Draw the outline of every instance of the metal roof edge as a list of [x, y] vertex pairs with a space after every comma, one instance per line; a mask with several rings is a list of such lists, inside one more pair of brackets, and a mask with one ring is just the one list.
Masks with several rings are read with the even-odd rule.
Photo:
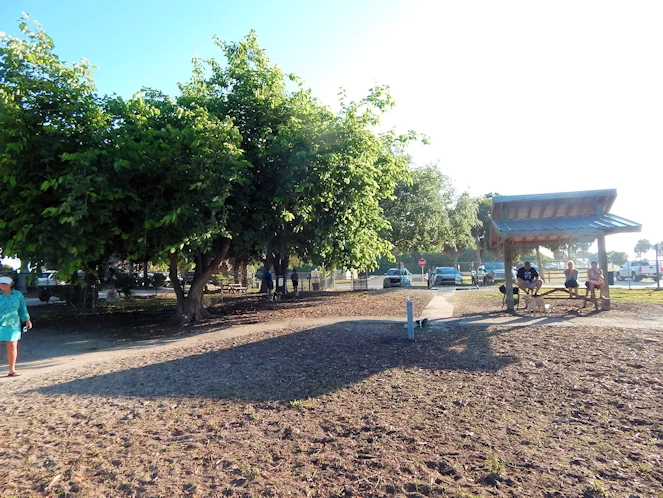
[[617, 188], [611, 189], [592, 190], [584, 191], [578, 191], [551, 193], [535, 194], [503, 196], [502, 195], [492, 197], [493, 206], [499, 203], [513, 202], [530, 201], [539, 201], [565, 199], [571, 199], [584, 197], [617, 196]]

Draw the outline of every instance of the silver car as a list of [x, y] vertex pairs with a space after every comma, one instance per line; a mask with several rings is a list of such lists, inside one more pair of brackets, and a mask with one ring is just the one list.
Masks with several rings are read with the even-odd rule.
[[391, 268], [393, 269], [389, 269], [383, 281], [383, 288], [388, 288], [396, 286], [407, 287], [411, 286], [411, 274], [408, 270], [404, 268], [400, 269], [396, 268]]
[[[495, 282], [505, 281], [505, 266], [503, 262], [489, 262], [481, 265], [477, 268], [477, 277], [483, 280], [484, 284]], [[516, 272], [512, 267], [511, 271], [513, 280], [515, 283], [516, 276]]]

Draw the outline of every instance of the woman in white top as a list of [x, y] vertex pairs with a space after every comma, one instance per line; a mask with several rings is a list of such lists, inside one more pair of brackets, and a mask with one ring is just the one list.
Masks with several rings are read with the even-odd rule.
[[600, 292], [600, 297], [604, 298], [603, 292], [604, 290], [604, 280], [602, 270], [598, 267], [597, 262], [592, 262], [590, 267], [587, 272], [588, 280], [586, 284], [588, 288], [592, 293], [592, 296], [594, 296], [594, 289], [598, 288]]
[[574, 262], [570, 260], [567, 264], [567, 269], [564, 270], [565, 280], [565, 286], [569, 291], [570, 298], [578, 298], [578, 270], [574, 266]]

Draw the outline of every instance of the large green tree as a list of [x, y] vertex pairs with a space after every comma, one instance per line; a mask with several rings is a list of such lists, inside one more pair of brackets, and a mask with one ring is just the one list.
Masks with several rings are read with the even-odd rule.
[[481, 223], [478, 217], [478, 204], [475, 198], [471, 197], [468, 193], [463, 193], [458, 198], [449, 213], [450, 227], [450, 238], [444, 245], [443, 249], [444, 253], [453, 258], [455, 267], [457, 265], [459, 256], [466, 248], [475, 248], [475, 238], [472, 231]]
[[110, 245], [109, 235], [114, 223], [114, 199], [119, 193], [109, 186], [107, 177], [103, 172], [108, 159], [100, 140], [110, 124], [92, 80], [92, 71], [87, 61], [69, 65], [59, 59], [53, 50], [53, 41], [38, 24], [24, 16], [19, 25], [23, 38], [2, 35], [0, 39], [0, 182], [0, 244], [6, 253], [34, 263], [48, 261], [57, 265], [62, 274], [71, 275], [78, 269], [95, 270], [104, 258]]
[[386, 88], [376, 88], [359, 102], [344, 103], [339, 114], [335, 115], [315, 100], [294, 75], [286, 76], [267, 56], [258, 43], [255, 33], [251, 32], [245, 39], [234, 43], [216, 41], [226, 59], [222, 64], [215, 60], [197, 61], [191, 81], [182, 86], [183, 98], [204, 106], [211, 114], [231, 117], [242, 136], [241, 146], [250, 167], [247, 173], [248, 180], [233, 191], [233, 202], [242, 209], [228, 222], [233, 235], [232, 254], [263, 258], [266, 268], [274, 267], [277, 273], [284, 274], [291, 254], [307, 260], [346, 267], [374, 265], [376, 258], [389, 251], [389, 243], [379, 236], [384, 223], [379, 202], [390, 195], [399, 176], [405, 173], [405, 160], [400, 154], [400, 148], [412, 135], [402, 137], [389, 132], [379, 137], [374, 130], [381, 114], [394, 104]]
[[[116, 174], [112, 181], [124, 184], [128, 192], [118, 210], [123, 211], [112, 233], [121, 237], [125, 253], [132, 259], [142, 261], [168, 258], [171, 278], [177, 297], [177, 312], [174, 320], [186, 322], [208, 316], [202, 305], [202, 295], [205, 284], [228, 253], [232, 237], [227, 220], [237, 215], [231, 196], [233, 189], [244, 181], [248, 165], [242, 158], [239, 133], [228, 118], [220, 120], [209, 114], [207, 110], [190, 102], [184, 107], [174, 99], [155, 91], [147, 91], [145, 97], [137, 97], [126, 102], [119, 98], [109, 102], [109, 111], [114, 117], [113, 126], [106, 141]], [[177, 277], [178, 262], [189, 261], [195, 265], [195, 275], [186, 296]]]
[[451, 202], [453, 191], [450, 179], [444, 175], [434, 164], [412, 169], [408, 178], [404, 177], [397, 184], [392, 198], [387, 199], [383, 202], [384, 214], [390, 226], [383, 237], [391, 242], [396, 250], [403, 255], [409, 255], [413, 252], [430, 252], [441, 251], [444, 244], [450, 237], [450, 225], [447, 207]]
[[375, 133], [382, 114], [394, 104], [386, 88], [377, 87], [359, 102], [344, 103], [337, 115], [311, 97], [294, 76], [285, 76], [258, 45], [254, 32], [238, 43], [217, 42], [225, 58], [222, 64], [214, 60], [196, 62], [191, 81], [181, 87], [182, 95], [174, 99], [151, 90], [128, 101], [117, 98], [98, 99], [87, 62], [68, 66], [53, 53], [53, 42], [39, 26], [32, 28], [27, 20], [21, 24], [25, 40], [3, 36], [0, 55], [0, 172], [4, 187], [1, 193], [0, 224], [4, 251], [27, 260], [53, 260], [65, 274], [80, 268], [95, 269], [112, 254], [144, 260], [169, 259], [173, 283], [178, 262], [189, 260], [195, 267], [195, 280], [187, 296], [177, 285], [178, 318], [187, 321], [206, 316], [200, 301], [205, 280], [226, 255], [247, 259], [265, 257], [266, 264], [284, 273], [290, 255], [344, 267], [369, 266], [392, 247], [379, 233], [388, 226], [379, 203], [393, 194], [394, 185], [407, 173], [403, 148], [415, 134]]

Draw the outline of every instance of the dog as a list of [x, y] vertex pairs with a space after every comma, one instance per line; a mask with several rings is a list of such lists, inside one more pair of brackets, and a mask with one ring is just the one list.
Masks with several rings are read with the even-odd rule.
[[535, 317], [539, 312], [542, 317], [547, 311], [547, 307], [545, 303], [545, 298], [538, 296], [532, 296], [526, 293], [525, 298], [525, 302], [528, 315], [529, 314], [534, 314]]

